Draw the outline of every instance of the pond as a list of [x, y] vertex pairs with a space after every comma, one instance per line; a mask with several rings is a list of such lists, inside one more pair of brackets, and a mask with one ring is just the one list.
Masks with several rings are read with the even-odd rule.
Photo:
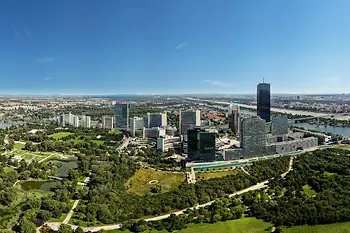
[[73, 169], [77, 168], [78, 166], [77, 161], [66, 161], [68, 162], [62, 161], [52, 160], [47, 162], [50, 163], [58, 165], [60, 169], [58, 176], [61, 177], [67, 177], [68, 175], [68, 169], [72, 168]]
[[22, 189], [26, 191], [35, 190], [50, 191], [50, 189], [56, 187], [60, 181], [55, 181], [52, 180], [48, 181], [25, 181], [21, 183], [21, 185]]
[[[25, 181], [21, 183], [21, 186], [24, 191], [37, 190], [48, 191], [52, 188], [56, 187], [59, 182], [61, 181], [53, 180], [49, 180], [45, 181]], [[58, 176], [63, 177], [67, 177], [68, 175], [68, 169], [70, 168], [74, 169], [78, 167], [77, 161], [76, 160], [72, 161], [66, 161], [68, 162], [63, 161], [51, 160], [53, 161], [48, 161], [48, 163], [52, 163], [57, 165], [61, 168], [60, 169]]]

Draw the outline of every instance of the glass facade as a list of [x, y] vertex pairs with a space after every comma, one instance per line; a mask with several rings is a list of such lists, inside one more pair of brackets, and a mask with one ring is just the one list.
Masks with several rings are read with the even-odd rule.
[[267, 122], [270, 122], [271, 118], [271, 114], [270, 111], [271, 107], [270, 96], [270, 84], [266, 83], [259, 83], [257, 87], [257, 115], [263, 119]]
[[215, 159], [215, 141], [216, 135], [215, 133], [203, 131], [199, 129], [190, 129], [192, 130], [188, 130], [188, 159], [191, 161], [214, 161]]
[[115, 128], [124, 129], [128, 129], [129, 127], [129, 104], [115, 104], [114, 114], [115, 116]]

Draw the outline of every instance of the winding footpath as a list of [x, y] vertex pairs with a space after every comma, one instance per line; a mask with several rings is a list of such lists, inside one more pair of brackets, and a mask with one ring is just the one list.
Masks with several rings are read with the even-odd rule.
[[[204, 204], [198, 205], [197, 206], [181, 210], [173, 213], [146, 219], [143, 219], [147, 222], [160, 220], [168, 218], [171, 214], [179, 215], [184, 214], [186, 210], [191, 209], [196, 209], [208, 206], [214, 203], [216, 201], [214, 200]], [[265, 188], [268, 186], [268, 180], [262, 182], [242, 190], [229, 195], [229, 197], [231, 197], [245, 193], [251, 191], [260, 189]], [[92, 232], [98, 231], [102, 229], [105, 230], [109, 230], [120, 229], [122, 226], [122, 224], [115, 224], [113, 225], [108, 225], [92, 227], [83, 227], [81, 228], [85, 231], [94, 231]], [[60, 222], [46, 222], [46, 224], [52, 228], [54, 230], [58, 230], [58, 229], [61, 224]], [[292, 158], [291, 156], [288, 170], [284, 173], [280, 175], [283, 179], [292, 169], [293, 163], [293, 156]], [[72, 215], [75, 209], [74, 205], [69, 214], [71, 214], [67, 222], [66, 220], [68, 216], [67, 214], [67, 216], [64, 222], [64, 223], [68, 223], [70, 218]], [[75, 229], [79, 226], [68, 224], [74, 229]]]

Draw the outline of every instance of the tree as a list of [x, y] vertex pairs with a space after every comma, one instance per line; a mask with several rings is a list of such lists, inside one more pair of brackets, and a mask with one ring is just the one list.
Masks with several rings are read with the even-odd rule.
[[74, 232], [75, 233], [84, 233], [83, 229], [81, 227], [77, 227]]
[[19, 226], [20, 230], [20, 233], [36, 233], [36, 228], [35, 224], [27, 219], [28, 218], [23, 217], [20, 222]]
[[58, 230], [58, 233], [73, 233], [73, 232], [72, 228], [68, 225], [64, 224], [61, 224]]

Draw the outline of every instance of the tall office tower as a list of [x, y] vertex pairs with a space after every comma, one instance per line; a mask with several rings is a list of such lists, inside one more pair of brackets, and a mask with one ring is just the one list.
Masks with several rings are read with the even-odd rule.
[[79, 117], [78, 116], [74, 116], [73, 119], [73, 126], [75, 127], [79, 127]]
[[107, 129], [113, 129], [114, 122], [114, 118], [111, 116], [104, 116], [102, 119], [102, 123], [104, 128]]
[[68, 124], [72, 126], [74, 125], [74, 115], [69, 112], [68, 115]]
[[241, 119], [240, 138], [240, 146], [244, 149], [244, 153], [245, 153], [247, 157], [259, 156], [264, 154], [266, 150], [266, 121], [258, 117], [251, 117], [249, 118], [245, 118]]
[[267, 122], [270, 122], [271, 117], [270, 110], [271, 106], [270, 99], [270, 84], [266, 83], [259, 83], [257, 86], [257, 115], [263, 119]]
[[215, 159], [215, 142], [216, 134], [212, 132], [208, 132], [200, 129], [201, 128], [197, 128], [193, 129], [189, 129], [188, 132], [188, 142], [187, 146], [188, 150], [188, 160], [193, 161], [214, 161]]
[[70, 123], [70, 118], [69, 114], [63, 114], [63, 118], [62, 125], [63, 127], [66, 126], [70, 125], [69, 121]]
[[231, 130], [234, 134], [236, 137], [239, 133], [239, 127], [240, 123], [239, 116], [239, 106], [237, 105], [230, 104], [228, 111], [228, 125]]
[[132, 117], [134, 118], [130, 118], [130, 132], [132, 137], [135, 137], [136, 135], [136, 131], [140, 130], [144, 130], [142, 129], [147, 125], [146, 122], [147, 122], [144, 118], [138, 117]]
[[179, 134], [182, 135], [187, 134], [187, 130], [192, 128], [199, 127], [201, 123], [200, 118], [200, 110], [191, 110], [181, 111], [180, 109], [179, 120]]
[[280, 115], [272, 117], [272, 119], [271, 123], [272, 123], [271, 127], [271, 131], [273, 135], [279, 135], [288, 134], [288, 120], [287, 116], [283, 115]]
[[120, 129], [126, 129], [126, 131], [129, 127], [129, 104], [123, 104], [117, 103], [116, 102], [114, 111], [115, 119], [115, 128]]
[[165, 113], [147, 113], [147, 126], [148, 128], [159, 127], [166, 127], [167, 123], [167, 114]]
[[81, 117], [81, 127], [88, 128], [92, 127], [91, 126], [91, 117], [83, 115]]

